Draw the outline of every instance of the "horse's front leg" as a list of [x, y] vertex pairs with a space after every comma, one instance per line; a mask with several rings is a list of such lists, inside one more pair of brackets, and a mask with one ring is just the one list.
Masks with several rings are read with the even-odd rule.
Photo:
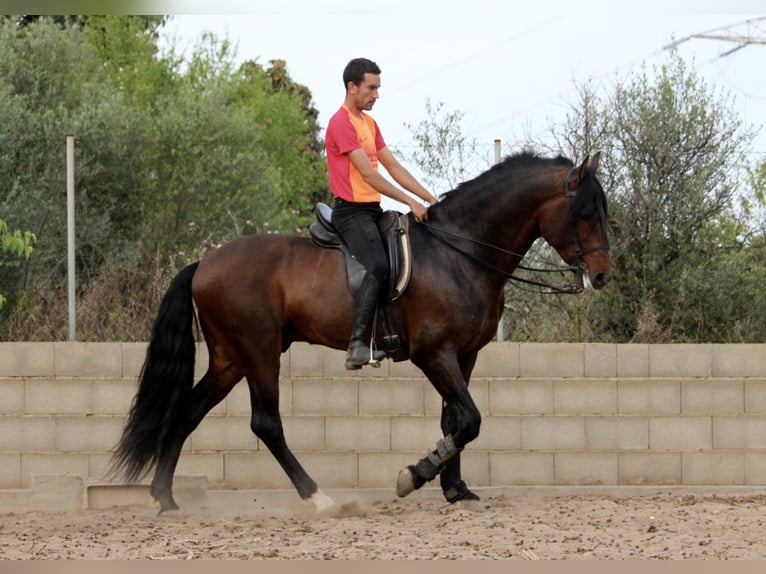
[[[447, 468], [451, 460], [458, 456], [465, 446], [479, 435], [481, 416], [470, 394], [456, 361], [449, 361], [448, 364], [440, 363], [420, 366], [421, 368], [442, 397], [446, 405], [445, 409], [449, 412], [448, 419], [449, 424], [442, 426], [453, 430], [437, 441], [435, 449], [418, 461], [415, 465], [411, 465], [400, 471], [397, 481], [397, 495], [403, 497], [420, 488], [426, 483], [433, 479]], [[455, 469], [459, 474], [459, 461], [452, 463], [450, 476], [454, 475]]]

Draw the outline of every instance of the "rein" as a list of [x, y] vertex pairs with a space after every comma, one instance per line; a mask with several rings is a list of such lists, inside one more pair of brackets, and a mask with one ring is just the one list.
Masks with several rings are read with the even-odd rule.
[[486, 243], [468, 236], [452, 232], [432, 226], [426, 220], [420, 223], [437, 239], [449, 247], [482, 265], [508, 278], [509, 281], [514, 281], [543, 288], [545, 294], [574, 294], [581, 293], [584, 289], [583, 282], [584, 264], [580, 260], [577, 266], [556, 266], [551, 263], [551, 269], [535, 268], [519, 265], [515, 268], [540, 273], [559, 273], [573, 270], [578, 276], [578, 284], [566, 286], [558, 286], [516, 276], [512, 273], [497, 267], [449, 241], [440, 234], [451, 236], [504, 254], [518, 257], [523, 260], [524, 255], [504, 249], [494, 245]]
[[[591, 253], [610, 249], [605, 234], [606, 219], [603, 207], [599, 204], [599, 214], [601, 219], [603, 244], [583, 251], [576, 227], [573, 225], [571, 229], [575, 255], [573, 259], [574, 265], [559, 266], [552, 264], [550, 269], [528, 267], [520, 264], [514, 268], [537, 273], [557, 273], [572, 271], [576, 274], [577, 281], [575, 285], [558, 286], [529, 279], [518, 277], [513, 274], [497, 267], [449, 241], [441, 235], [449, 236], [491, 249], [502, 254], [514, 256], [523, 261], [525, 255], [507, 250], [462, 234], [452, 232], [432, 226], [426, 221], [420, 222], [432, 235], [447, 246], [486, 267], [508, 278], [509, 281], [513, 281], [542, 288], [542, 294], [580, 294], [584, 289], [584, 279], [586, 268], [583, 257]], [[569, 206], [577, 194], [578, 188], [572, 189], [569, 185], [570, 177], [576, 167], [571, 169], [564, 181], [564, 194]]]

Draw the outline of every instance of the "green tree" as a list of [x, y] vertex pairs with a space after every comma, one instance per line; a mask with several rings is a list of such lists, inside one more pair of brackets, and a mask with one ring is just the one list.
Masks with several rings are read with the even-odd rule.
[[[5, 221], [0, 220], [0, 255], [5, 254], [9, 254], [18, 258], [28, 259], [32, 253], [35, 236], [29, 232], [22, 232], [19, 230], [11, 230]], [[0, 309], [5, 305], [6, 297], [0, 291]], [[0, 258], [0, 270], [8, 265]]]
[[314, 199], [326, 192], [322, 147], [310, 92], [290, 79], [284, 63], [274, 61], [268, 70], [252, 64], [237, 67], [230, 43], [210, 35], [202, 38], [188, 59], [156, 51], [157, 22], [129, 16], [91, 16], [83, 20], [38, 18], [21, 25], [13, 17], [0, 20], [0, 197], [0, 212], [5, 220], [36, 234], [35, 253], [19, 265], [5, 268], [0, 280], [0, 292], [14, 294], [0, 316], [1, 337], [54, 338], [65, 335], [66, 231], [65, 133], [76, 134], [76, 186], [78, 327], [83, 338], [138, 340], [147, 338], [157, 302], [167, 284], [167, 277], [180, 265], [225, 241], [250, 232], [303, 232]]

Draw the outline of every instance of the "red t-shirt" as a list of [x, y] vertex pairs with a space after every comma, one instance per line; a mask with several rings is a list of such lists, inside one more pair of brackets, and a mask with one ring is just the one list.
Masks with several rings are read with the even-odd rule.
[[373, 168], [378, 170], [378, 161], [377, 152], [386, 146], [377, 124], [371, 116], [362, 112], [361, 119], [354, 117], [344, 105], [332, 116], [326, 129], [325, 142], [330, 187], [334, 197], [353, 202], [380, 202], [381, 194], [364, 181], [361, 175], [348, 158], [348, 153], [359, 148], [364, 150]]

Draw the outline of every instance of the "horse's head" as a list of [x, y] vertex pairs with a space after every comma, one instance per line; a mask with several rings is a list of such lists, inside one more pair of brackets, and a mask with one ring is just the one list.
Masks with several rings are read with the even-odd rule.
[[608, 283], [612, 272], [607, 234], [607, 201], [602, 187], [596, 175], [600, 157], [600, 151], [590, 160], [586, 157], [582, 164], [571, 169], [567, 174], [560, 192], [543, 210], [540, 222], [540, 228], [545, 239], [576, 272], [579, 280], [587, 282], [596, 289], [601, 289]]

